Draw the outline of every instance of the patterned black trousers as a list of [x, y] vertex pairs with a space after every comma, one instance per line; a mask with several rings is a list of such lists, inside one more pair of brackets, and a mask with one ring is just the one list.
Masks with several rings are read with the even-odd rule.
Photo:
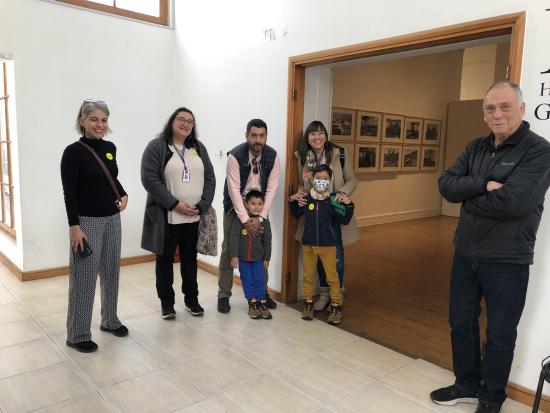
[[90, 330], [95, 292], [97, 275], [100, 275], [101, 299], [101, 325], [108, 328], [113, 329], [120, 327], [121, 323], [117, 316], [117, 305], [119, 282], [121, 243], [121, 227], [120, 214], [105, 217], [90, 217], [80, 216], [80, 228], [86, 235], [93, 254], [83, 259], [77, 253], [70, 252], [70, 269], [67, 323], [67, 341], [74, 343], [91, 340], [91, 334]]

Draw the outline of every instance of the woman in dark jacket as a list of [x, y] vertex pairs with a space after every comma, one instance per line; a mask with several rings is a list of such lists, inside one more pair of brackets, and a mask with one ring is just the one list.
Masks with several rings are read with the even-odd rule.
[[204, 310], [200, 305], [198, 299], [197, 268], [197, 243], [200, 214], [206, 211], [211, 205], [215, 190], [215, 178], [214, 171], [205, 146], [197, 138], [196, 125], [194, 115], [188, 108], [180, 107], [173, 112], [160, 135], [148, 144], [143, 155], [141, 165], [141, 177], [142, 183], [148, 194], [146, 204], [141, 247], [156, 254], [156, 285], [158, 297], [161, 301], [162, 315], [163, 319], [173, 319], [177, 315], [174, 308], [175, 296], [173, 288], [173, 264], [176, 248], [179, 247], [180, 257], [180, 267], [185, 306], [192, 315], [198, 316], [203, 315]]

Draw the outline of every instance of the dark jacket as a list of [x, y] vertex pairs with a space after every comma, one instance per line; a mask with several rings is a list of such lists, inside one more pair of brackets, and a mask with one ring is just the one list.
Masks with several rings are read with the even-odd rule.
[[[249, 149], [248, 142], [245, 142], [237, 146], [227, 153], [233, 155], [239, 163], [240, 173], [240, 193], [243, 194], [252, 168], [249, 161]], [[264, 145], [259, 164], [259, 172], [261, 175], [261, 192], [265, 195], [267, 187], [267, 183], [277, 155], [276, 151], [268, 145]], [[227, 185], [227, 178], [224, 185], [224, 199], [223, 197], [224, 212], [226, 213], [233, 208], [233, 202], [230, 197]]]
[[[164, 175], [164, 170], [173, 153], [169, 149], [166, 141], [161, 136], [149, 142], [143, 154], [141, 164], [141, 180], [147, 194], [142, 235], [141, 248], [162, 256], [164, 252], [165, 229], [167, 225], [167, 210], [171, 210], [176, 207], [178, 201], [167, 188]], [[196, 206], [201, 212], [206, 210], [212, 203], [216, 185], [214, 171], [205, 146], [198, 140], [198, 152], [204, 165], [204, 185], [201, 199]]]
[[334, 229], [335, 225], [340, 224], [345, 225], [349, 223], [353, 215], [354, 207], [353, 202], [347, 205], [343, 204], [339, 204], [340, 213], [333, 204], [336, 193], [332, 193], [331, 196], [323, 200], [315, 200], [309, 193], [306, 198], [308, 202], [303, 207], [299, 207], [297, 201], [289, 202], [292, 213], [298, 218], [305, 214], [304, 229], [301, 241], [303, 245], [312, 246], [336, 246], [336, 235]]
[[266, 261], [270, 261], [271, 255], [271, 230], [269, 221], [266, 219], [262, 222], [263, 232], [253, 237], [246, 229], [239, 219], [234, 219], [231, 230], [229, 243], [230, 257], [237, 257], [242, 260], [247, 261], [256, 261], [261, 260]]
[[[531, 131], [528, 122], [523, 122], [516, 132], [495, 149], [493, 134], [470, 142], [460, 156], [439, 178], [439, 189], [443, 197], [450, 202], [462, 202], [459, 222], [455, 233], [454, 244], [457, 251], [461, 256], [471, 260], [525, 264], [532, 264], [533, 260], [536, 235], [542, 213], [545, 194], [550, 184], [550, 144], [543, 138]], [[486, 185], [488, 181], [496, 181], [504, 185], [501, 189], [487, 192]]]

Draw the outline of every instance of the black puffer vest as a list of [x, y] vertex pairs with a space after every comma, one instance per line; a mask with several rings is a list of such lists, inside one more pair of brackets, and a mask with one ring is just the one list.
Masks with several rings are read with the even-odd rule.
[[[243, 194], [250, 172], [251, 174], [251, 166], [249, 160], [249, 150], [248, 143], [244, 142], [227, 153], [234, 156], [238, 160], [240, 171], [240, 193]], [[261, 192], [265, 195], [268, 180], [276, 158], [276, 151], [268, 145], [264, 145], [264, 146], [259, 164], [259, 172], [261, 175]], [[225, 214], [233, 208], [233, 203], [229, 195], [226, 178], [224, 186], [224, 199], [223, 201], [224, 209]]]

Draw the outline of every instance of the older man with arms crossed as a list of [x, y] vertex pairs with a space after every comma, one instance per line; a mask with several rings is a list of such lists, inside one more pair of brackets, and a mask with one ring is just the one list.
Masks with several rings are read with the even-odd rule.
[[[533, 261], [536, 234], [543, 210], [544, 196], [550, 184], [550, 143], [530, 130], [530, 125], [523, 120], [525, 109], [520, 88], [509, 81], [501, 81], [493, 85], [487, 92], [483, 102], [484, 119], [492, 132], [489, 136], [471, 141], [454, 163], [439, 177], [439, 189], [444, 198], [451, 202], [462, 202], [460, 217], [454, 240], [455, 250], [451, 276], [449, 315], [455, 380], [453, 385], [433, 391], [430, 396], [434, 404], [453, 405], [460, 402], [478, 403], [476, 413], [499, 413], [506, 398], [505, 391], [513, 359], [518, 324], [524, 307], [529, 275], [529, 267]], [[480, 301], [484, 296], [486, 304], [487, 322], [485, 355], [481, 356], [479, 331]]]

